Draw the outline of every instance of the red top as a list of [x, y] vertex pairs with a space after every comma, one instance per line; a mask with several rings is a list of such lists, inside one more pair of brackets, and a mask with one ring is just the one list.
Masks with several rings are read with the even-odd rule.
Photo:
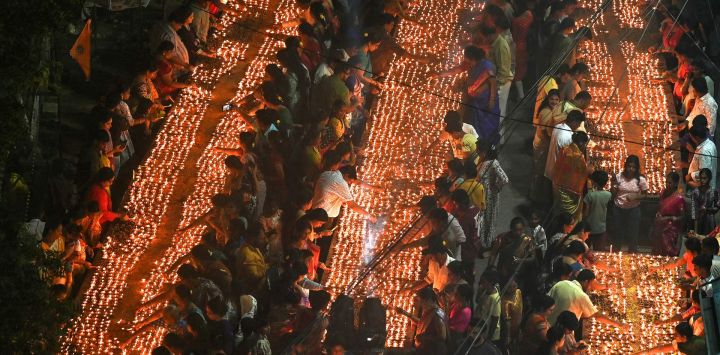
[[309, 40], [302, 42], [303, 48], [300, 55], [301, 62], [305, 65], [309, 72], [309, 73], [313, 73], [321, 61], [320, 53], [321, 51], [321, 47], [318, 41], [314, 38], [310, 38]]
[[312, 242], [308, 241], [307, 244], [307, 249], [313, 253], [313, 257], [308, 266], [308, 273], [307, 277], [314, 281], [317, 276], [317, 270], [319, 266], [320, 260], [320, 254], [321, 250], [320, 247]]
[[662, 37], [663, 47], [674, 50], [676, 48], [685, 32], [683, 28], [679, 25], [670, 20], [666, 20], [662, 25]]
[[172, 64], [165, 60], [158, 60], [157, 64], [158, 70], [157, 78], [154, 80], [154, 84], [160, 96], [171, 94], [175, 89], [164, 84], [162, 80], [162, 77], [168, 74], [172, 74], [173, 68]]
[[109, 192], [105, 188], [98, 184], [93, 184], [89, 189], [86, 201], [94, 201], [98, 203], [99, 209], [102, 213], [102, 215], [100, 218], [99, 223], [102, 224], [106, 222], [112, 222], [121, 215], [112, 211], [112, 201]]
[[472, 313], [471, 309], [467, 306], [463, 307], [457, 304], [453, 304], [449, 314], [448, 326], [451, 331], [456, 332], [462, 333], [466, 332], [469, 327]]

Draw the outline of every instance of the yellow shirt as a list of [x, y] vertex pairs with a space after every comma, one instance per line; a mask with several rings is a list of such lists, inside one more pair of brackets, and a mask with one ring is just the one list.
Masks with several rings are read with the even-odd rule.
[[262, 287], [265, 275], [267, 271], [268, 267], [260, 250], [246, 243], [244, 243], [236, 252], [236, 271], [252, 291], [257, 291]]
[[335, 141], [344, 135], [346, 130], [344, 124], [340, 120], [343, 118], [337, 118], [333, 117], [328, 121], [328, 125], [333, 128], [332, 129], [334, 136], [335, 137], [333, 137]]
[[558, 85], [555, 79], [551, 76], [545, 76], [540, 79], [538, 89], [535, 106], [533, 113], [533, 123], [536, 124], [538, 123], [538, 110], [541, 104], [551, 89], [558, 89]]
[[476, 146], [477, 138], [471, 134], [466, 133], [461, 139], [457, 139], [453, 141], [453, 154], [455, 158], [464, 159], [473, 154], [476, 150]]
[[483, 184], [477, 181], [474, 178], [465, 180], [458, 188], [468, 192], [468, 194], [472, 203], [481, 210], [485, 210], [486, 205], [485, 204], [486, 198]]

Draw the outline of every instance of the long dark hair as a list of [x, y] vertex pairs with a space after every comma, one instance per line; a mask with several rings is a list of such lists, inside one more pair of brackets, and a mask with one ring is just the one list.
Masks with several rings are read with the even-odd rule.
[[[640, 172], [640, 161], [638, 156], [634, 155], [629, 155], [626, 159], [623, 168], [622, 175], [627, 178], [630, 178], [635, 179], [639, 182], [642, 175]], [[631, 176], [633, 177], [628, 176], [628, 173], [626, 169], [627, 165], [633, 163], [637, 166], [637, 171], [636, 176]]]
[[492, 141], [484, 139], [478, 139], [476, 147], [477, 154], [484, 154], [484, 161], [488, 161], [497, 159], [497, 150], [495, 145]]
[[548, 108], [550, 107], [549, 100], [551, 96], [555, 96], [560, 97], [560, 94], [558, 89], [551, 89], [543, 100], [536, 113], [538, 115], [543, 109]]

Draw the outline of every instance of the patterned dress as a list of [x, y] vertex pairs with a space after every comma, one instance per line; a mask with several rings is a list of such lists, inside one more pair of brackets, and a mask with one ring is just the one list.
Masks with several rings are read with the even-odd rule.
[[486, 207], [479, 225], [480, 235], [482, 246], [486, 248], [490, 247], [496, 236], [495, 230], [496, 226], [496, 221], [500, 208], [500, 199], [499, 194], [503, 187], [509, 183], [509, 179], [497, 160], [489, 160], [482, 162], [478, 170], [478, 175], [486, 190]]
[[715, 219], [715, 215], [720, 209], [720, 194], [717, 190], [709, 189], [703, 191], [696, 189], [691, 193], [690, 214], [691, 219], [695, 222], [694, 228], [696, 233], [703, 235], [706, 235], [712, 231], [716, 226]]

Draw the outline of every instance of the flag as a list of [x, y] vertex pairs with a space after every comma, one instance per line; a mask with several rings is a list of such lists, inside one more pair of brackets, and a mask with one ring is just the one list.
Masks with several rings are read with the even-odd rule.
[[87, 81], [89, 81], [91, 69], [91, 45], [90, 41], [91, 37], [91, 31], [90, 26], [91, 20], [88, 18], [82, 31], [76, 40], [70, 51], [70, 56], [77, 61], [84, 73]]

